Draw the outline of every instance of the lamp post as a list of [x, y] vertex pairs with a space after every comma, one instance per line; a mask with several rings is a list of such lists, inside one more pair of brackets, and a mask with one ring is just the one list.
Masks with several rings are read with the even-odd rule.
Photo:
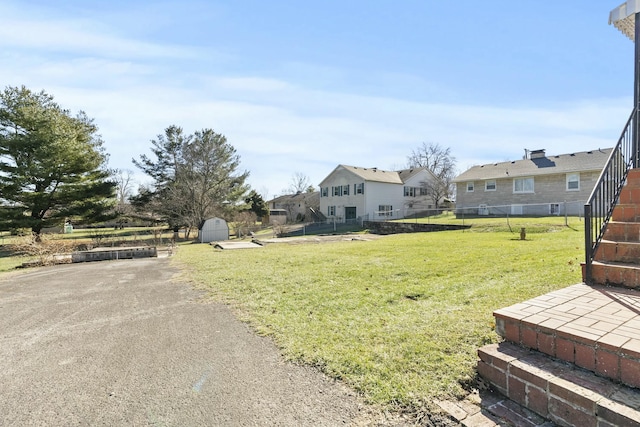
[[632, 162], [632, 167], [635, 168], [639, 166], [640, 128], [640, 33], [640, 0], [629, 0], [610, 12], [609, 23], [613, 25], [634, 42], [634, 108], [632, 138], [633, 145]]

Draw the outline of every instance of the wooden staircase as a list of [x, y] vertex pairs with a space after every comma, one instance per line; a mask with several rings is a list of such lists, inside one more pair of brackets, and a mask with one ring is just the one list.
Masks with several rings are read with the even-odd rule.
[[[494, 312], [497, 333], [504, 338], [504, 342], [479, 349], [478, 372], [495, 390], [529, 410], [558, 425], [583, 427], [640, 426], [640, 168], [629, 171], [627, 180], [595, 256], [592, 266], [592, 283], [574, 285]], [[521, 425], [535, 425], [524, 417], [514, 424]]]

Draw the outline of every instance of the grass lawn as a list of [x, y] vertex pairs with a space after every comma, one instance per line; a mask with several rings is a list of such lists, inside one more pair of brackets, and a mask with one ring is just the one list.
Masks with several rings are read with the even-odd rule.
[[[228, 303], [260, 333], [271, 336], [289, 359], [315, 366], [359, 391], [369, 402], [407, 410], [420, 410], [435, 398], [462, 397], [474, 384], [477, 347], [499, 340], [494, 331], [493, 310], [581, 281], [580, 264], [583, 258], [583, 223], [577, 218], [570, 219], [569, 227], [564, 227], [564, 218], [492, 220], [483, 218], [466, 221], [474, 226], [465, 231], [393, 235], [370, 241], [353, 241], [316, 244], [271, 244], [262, 249], [226, 251], [214, 250], [210, 245], [181, 245], [175, 260], [185, 266], [191, 279], [210, 293], [212, 298]], [[519, 240], [520, 227], [527, 227], [527, 240]]]

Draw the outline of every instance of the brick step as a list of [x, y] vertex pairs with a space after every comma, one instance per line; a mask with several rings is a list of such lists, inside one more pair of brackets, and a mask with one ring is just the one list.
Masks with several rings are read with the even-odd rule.
[[591, 371], [600, 376], [634, 387], [640, 387], [640, 304], [640, 292], [636, 290], [577, 284], [494, 312], [496, 324], [496, 332], [508, 341], [570, 363]]
[[625, 185], [621, 191], [619, 203], [624, 204], [636, 204], [640, 202], [640, 171], [636, 168], [629, 171]]
[[636, 204], [617, 204], [614, 208], [611, 219], [614, 221], [623, 222], [640, 222], [640, 205]]
[[634, 168], [629, 170], [627, 180], [627, 185], [631, 187], [640, 188], [640, 168]]
[[553, 423], [511, 400], [487, 386], [486, 381], [480, 390], [467, 396], [464, 400], [437, 400], [433, 402], [457, 425], [468, 427], [555, 427]]
[[630, 222], [610, 221], [607, 226], [604, 233], [603, 238], [610, 241], [635, 242], [640, 242], [640, 222]]
[[640, 289], [640, 265], [627, 263], [615, 262], [602, 262], [594, 261], [592, 264], [592, 282], [593, 284], [633, 289]]
[[538, 352], [526, 349], [508, 342], [482, 347], [479, 351], [478, 373], [497, 391], [516, 403], [561, 426], [591, 427], [604, 426], [619, 426], [640, 427], [640, 391], [597, 376], [590, 372], [553, 359]]
[[640, 264], [640, 242], [621, 242], [606, 240], [602, 240], [599, 245], [593, 260], [604, 262], [618, 262], [630, 264]]

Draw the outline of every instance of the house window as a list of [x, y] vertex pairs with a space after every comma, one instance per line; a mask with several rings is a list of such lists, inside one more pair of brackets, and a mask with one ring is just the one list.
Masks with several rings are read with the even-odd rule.
[[321, 197], [328, 197], [328, 187], [322, 187], [321, 190]]
[[416, 193], [416, 188], [414, 187], [409, 187], [405, 186], [404, 189], [404, 196], [407, 197], [415, 197]]
[[389, 217], [393, 215], [393, 210], [392, 205], [379, 205], [378, 210], [378, 216], [383, 217]]
[[364, 194], [364, 183], [360, 183], [358, 184], [354, 184], [354, 194]]
[[580, 177], [579, 173], [573, 173], [571, 174], [567, 174], [566, 179], [566, 190], [569, 191], [579, 191], [580, 189]]
[[474, 182], [467, 182], [466, 185], [466, 191], [469, 192], [473, 192], [474, 190]]
[[344, 185], [342, 188], [342, 195], [349, 195], [349, 188], [350, 186], [348, 185]]
[[496, 181], [494, 180], [489, 180], [485, 181], [485, 191], [496, 191]]
[[335, 216], [336, 208], [336, 206], [328, 206], [327, 211], [328, 216], [330, 217]]
[[335, 196], [341, 196], [341, 194], [342, 186], [333, 186], [332, 189], [332, 195]]
[[527, 178], [517, 178], [513, 180], [513, 193], [534, 193], [534, 177], [529, 177]]
[[559, 215], [560, 213], [560, 205], [556, 203], [553, 203], [549, 205], [549, 211], [550, 215]]
[[420, 196], [426, 196], [428, 195], [428, 191], [427, 188], [423, 187], [420, 187], [419, 192]]

